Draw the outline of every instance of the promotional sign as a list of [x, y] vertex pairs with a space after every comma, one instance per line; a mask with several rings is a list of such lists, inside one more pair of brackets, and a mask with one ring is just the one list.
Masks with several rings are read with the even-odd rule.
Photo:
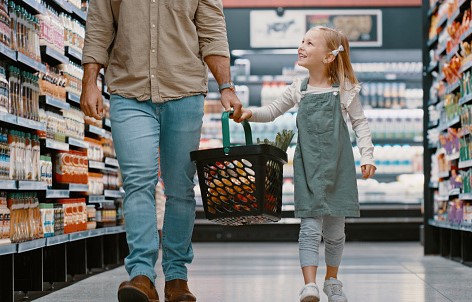
[[277, 10], [253, 10], [250, 16], [250, 42], [252, 48], [296, 48], [300, 43], [305, 33], [309, 28], [320, 25], [334, 28], [341, 31], [348, 37], [351, 47], [378, 47], [382, 46], [382, 12], [379, 10], [287, 10], [277, 13]]

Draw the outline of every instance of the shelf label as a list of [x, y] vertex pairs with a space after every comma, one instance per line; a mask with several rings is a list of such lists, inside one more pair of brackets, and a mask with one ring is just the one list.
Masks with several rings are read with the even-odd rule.
[[116, 167], [119, 167], [119, 164], [117, 159], [113, 158], [111, 158], [107, 157], [106, 159], [105, 157], [105, 164], [108, 165]]
[[67, 99], [72, 102], [79, 104], [80, 104], [80, 96], [76, 94], [69, 92], [67, 92]]
[[89, 168], [96, 169], [104, 169], [105, 167], [105, 163], [101, 162], [93, 161], [89, 160], [88, 163], [89, 161]]
[[71, 137], [68, 137], [68, 141], [69, 145], [75, 146], [81, 148], [88, 149], [89, 147], [89, 143], [82, 140]]
[[88, 192], [89, 186], [88, 188], [88, 184], [69, 184], [69, 191], [74, 192]]
[[64, 109], [66, 110], [70, 109], [70, 104], [50, 96], [44, 95], [46, 96], [40, 96], [40, 100], [45, 102], [46, 104], [60, 109]]
[[44, 131], [46, 130], [46, 126], [40, 122], [27, 119], [21, 117], [17, 117], [17, 125], [28, 128], [36, 130]]
[[69, 151], [69, 146], [67, 143], [59, 142], [54, 140], [48, 139], [46, 139], [46, 148], [58, 150], [63, 151]]

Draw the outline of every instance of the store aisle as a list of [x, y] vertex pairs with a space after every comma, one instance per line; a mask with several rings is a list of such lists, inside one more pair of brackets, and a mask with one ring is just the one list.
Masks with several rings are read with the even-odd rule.
[[[472, 269], [440, 257], [422, 257], [422, 247], [417, 243], [347, 243], [340, 278], [345, 284], [345, 290], [351, 302], [423, 302], [469, 302], [471, 295]], [[190, 286], [200, 302], [296, 302], [299, 289], [302, 285], [302, 278], [299, 269], [297, 243], [195, 243], [194, 248], [196, 257], [194, 262], [190, 267]], [[59, 301], [64, 302], [86, 301], [103, 302], [116, 301], [116, 291], [120, 282], [127, 277], [124, 267], [91, 277], [76, 284], [34, 301], [43, 302]], [[163, 302], [163, 283], [158, 281], [158, 290]], [[322, 280], [325, 270], [321, 268], [318, 283], [322, 284]], [[158, 280], [162, 280], [162, 271], [158, 269]], [[327, 302], [326, 296], [322, 295], [321, 302]]]

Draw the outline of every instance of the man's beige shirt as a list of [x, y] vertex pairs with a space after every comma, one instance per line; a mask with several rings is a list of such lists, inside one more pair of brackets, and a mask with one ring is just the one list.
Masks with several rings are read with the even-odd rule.
[[91, 0], [86, 27], [86, 33], [82, 64], [98, 63], [106, 67], [105, 78], [110, 93], [129, 98], [135, 98], [141, 101], [152, 99], [152, 101], [158, 103], [207, 92], [207, 69], [203, 59], [209, 55], [217, 55], [229, 57], [229, 49], [227, 41], [226, 27], [221, 0]]

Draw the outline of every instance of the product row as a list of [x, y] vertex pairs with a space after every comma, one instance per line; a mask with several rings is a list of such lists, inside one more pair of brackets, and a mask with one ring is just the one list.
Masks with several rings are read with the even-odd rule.
[[119, 225], [123, 223], [122, 201], [104, 203], [103, 205], [86, 205], [86, 201], [84, 198], [64, 199], [58, 199], [53, 203], [40, 203], [36, 193], [12, 193], [0, 192], [0, 244], [17, 243], [43, 238], [83, 231], [100, 227]]

